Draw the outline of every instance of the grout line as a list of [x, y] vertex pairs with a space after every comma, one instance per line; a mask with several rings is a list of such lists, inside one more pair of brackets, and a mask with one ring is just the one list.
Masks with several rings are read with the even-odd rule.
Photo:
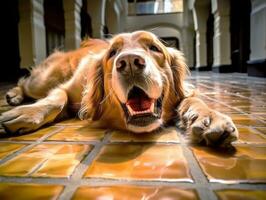
[[[234, 89], [245, 90], [249, 91], [249, 89], [245, 89], [242, 87], [246, 87], [244, 86], [248, 84], [246, 81], [243, 85], [242, 83], [241, 86], [235, 85], [230, 85], [225, 83], [220, 80], [217, 82], [215, 82], [219, 84], [219, 86], [223, 86], [228, 87], [228, 85], [232, 88]], [[249, 84], [250, 88], [253, 89], [254, 89], [254, 87], [258, 88], [258, 86], [256, 86], [256, 84], [252, 85]], [[260, 89], [264, 89], [264, 87], [262, 86], [260, 86]], [[265, 85], [265, 83], [259, 83], [261, 85]], [[204, 81], [200, 82], [202, 83], [203, 82], [204, 84]], [[233, 80], [228, 80], [231, 81]], [[206, 81], [205, 82], [206, 84]], [[257, 84], [258, 85], [258, 82]]]
[[86, 171], [88, 167], [96, 157], [100, 151], [103, 146], [108, 143], [109, 138], [110, 140], [111, 132], [107, 130], [104, 138], [101, 143], [96, 144], [93, 149], [83, 160], [76, 168], [72, 175], [71, 175], [69, 184], [65, 187], [59, 198], [59, 200], [62, 200], [71, 199], [71, 198], [74, 194], [76, 190], [80, 185], [79, 183], [82, 179], [82, 178]]
[[[42, 144], [84, 144], [93, 145], [97, 145], [103, 141], [100, 140], [82, 141], [66, 141], [62, 140], [54, 141], [46, 141], [48, 140], [44, 141], [43, 140]], [[135, 144], [155, 144], [153, 143], [160, 144], [170, 144], [174, 145], [176, 144], [180, 144], [180, 142], [176, 142], [160, 141], [147, 141], [143, 142], [139, 141], [109, 141], [105, 144], [129, 144], [127, 143]], [[35, 143], [34, 141], [24, 140], [20, 140], [14, 141], [10, 140], [0, 140], [0, 145], [1, 143], [18, 144], [31, 144]]]
[[[42, 144], [82, 144], [95, 145], [99, 143], [101, 142], [99, 141], [95, 141], [97, 140], [93, 141], [66, 141], [60, 140], [62, 141], [57, 140], [59, 141], [42, 141]], [[20, 143], [24, 144], [22, 143], [27, 144], [31, 144], [34, 142], [26, 141], [0, 141], [0, 143], [9, 143], [22, 144]]]
[[71, 184], [79, 186], [99, 186], [122, 185], [146, 186], [171, 186], [182, 187], [188, 189], [194, 188], [195, 189], [205, 189], [207, 186], [211, 189], [257, 189], [266, 190], [266, 183], [235, 183], [231, 184], [217, 183], [213, 183], [209, 182], [207, 185], [196, 183], [185, 182], [175, 181], [143, 180], [127, 179], [116, 179], [94, 178], [85, 178], [78, 180], [71, 180], [67, 178], [57, 178], [35, 177], [8, 177], [0, 176], [0, 183], [25, 183], [44, 184], [48, 184], [71, 185]]
[[[254, 98], [247, 97], [240, 94], [229, 92], [227, 90], [226, 94], [236, 96], [234, 97], [239, 97], [246, 100], [254, 101]], [[199, 86], [204, 87], [207, 89], [213, 89], [213, 87], [207, 86], [203, 84], [205, 83], [198, 83]], [[256, 100], [260, 102], [260, 103], [264, 103], [264, 102], [260, 100]], [[222, 91], [221, 92], [218, 88], [218, 92], [221, 93]]]
[[197, 185], [201, 186], [197, 188], [198, 196], [199, 194], [200, 199], [207, 200], [216, 200], [217, 198], [213, 191], [210, 188], [210, 184], [207, 178], [201, 168], [198, 162], [194, 156], [192, 151], [187, 145], [187, 143], [183, 136], [178, 132], [180, 138], [181, 146], [183, 150], [183, 153], [188, 163], [189, 164], [187, 164], [190, 170], [190, 172], [196, 185]]
[[7, 156], [0, 160], [0, 165], [12, 159], [18, 155], [19, 155], [31, 149], [39, 144], [42, 144], [43, 141], [52, 135], [62, 130], [63, 129], [65, 128], [63, 127], [59, 128], [55, 130], [50, 132], [50, 133], [45, 135], [33, 142], [28, 145], [27, 145], [24, 147], [23, 147], [17, 151]]
[[[199, 96], [204, 96], [205, 98], [210, 99], [213, 101], [214, 101], [225, 106], [235, 110], [244, 115], [251, 116], [251, 117], [253, 120], [258, 121], [263, 124], [265, 125], [263, 126], [255, 126], [256, 127], [262, 127], [266, 126], [266, 125], [265, 121], [257, 118], [251, 114], [245, 112], [238, 108], [236, 108], [231, 106], [226, 103], [220, 102], [220, 101], [215, 99], [215, 98], [210, 97], [206, 95], [201, 95]], [[254, 126], [250, 126], [250, 127], [254, 127]]]

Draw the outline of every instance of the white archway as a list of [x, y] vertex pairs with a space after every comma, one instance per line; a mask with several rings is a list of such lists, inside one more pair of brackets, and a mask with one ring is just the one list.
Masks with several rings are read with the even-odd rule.
[[173, 38], [177, 38], [179, 42], [179, 46], [181, 50], [183, 50], [182, 36], [179, 30], [175, 28], [167, 26], [157, 25], [158, 26], [154, 26], [144, 27], [143, 30], [149, 31], [153, 33], [159, 37], [161, 38], [165, 38], [169, 37]]

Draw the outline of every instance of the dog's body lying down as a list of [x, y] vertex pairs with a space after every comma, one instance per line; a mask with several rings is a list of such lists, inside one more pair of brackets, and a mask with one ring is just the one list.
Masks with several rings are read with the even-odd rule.
[[30, 97], [39, 101], [30, 105], [22, 105], [2, 114], [0, 121], [7, 132], [22, 133], [33, 131], [48, 123], [65, 116], [70, 112], [78, 113], [80, 117], [94, 122], [100, 127], [120, 129], [138, 133], [153, 131], [172, 122], [179, 122], [180, 127], [185, 129], [192, 142], [203, 142], [208, 145], [219, 145], [226, 146], [237, 139], [238, 133], [232, 121], [229, 117], [211, 109], [197, 97], [190, 95], [185, 91], [184, 80], [187, 72], [187, 68], [181, 53], [174, 49], [165, 47], [153, 33], [142, 31], [136, 32], [119, 34], [109, 41], [91, 39], [84, 41], [79, 49], [68, 53], [56, 52], [34, 69], [28, 78], [20, 80], [17, 87], [10, 90], [6, 96], [8, 103], [12, 105], [19, 105], [25, 97]]

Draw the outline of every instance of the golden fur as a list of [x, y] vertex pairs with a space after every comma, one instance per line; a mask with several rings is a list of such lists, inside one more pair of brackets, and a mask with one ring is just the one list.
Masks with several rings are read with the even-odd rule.
[[[61, 52], [55, 52], [42, 63], [34, 68], [30, 76], [19, 81], [18, 86], [10, 90], [7, 94], [7, 102], [12, 105], [20, 105], [26, 96], [38, 100], [35, 104], [23, 105], [0, 115], [0, 121], [7, 132], [16, 132], [23, 133], [35, 130], [48, 123], [67, 115], [71, 112], [78, 113], [81, 118], [95, 122], [98, 126], [139, 132], [149, 132], [173, 122], [179, 121], [180, 127], [184, 128], [192, 142], [202, 142], [208, 145], [222, 145], [226, 146], [238, 138], [238, 133], [235, 126], [230, 118], [209, 108], [199, 99], [187, 93], [184, 82], [188, 70], [182, 53], [174, 49], [165, 47], [156, 36], [151, 33], [143, 31], [120, 34], [108, 41], [89, 39], [82, 42], [79, 49], [65, 53]], [[130, 84], [123, 80], [128, 80], [129, 72], [124, 71], [120, 72], [120, 64], [126, 61], [130, 63], [134, 56], [134, 64], [127, 64], [125, 70], [135, 70], [133, 76], [139, 75], [134, 78], [150, 97], [151, 102], [162, 97], [161, 116], [149, 125], [140, 127], [128, 124], [122, 104], [127, 104], [126, 99]], [[140, 61], [145, 63], [144, 71], [139, 70]]]

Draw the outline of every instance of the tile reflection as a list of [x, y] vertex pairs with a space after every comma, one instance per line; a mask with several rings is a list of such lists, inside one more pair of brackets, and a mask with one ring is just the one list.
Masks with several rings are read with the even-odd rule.
[[188, 165], [184, 157], [181, 147], [177, 145], [136, 145], [130, 144], [120, 145], [116, 145], [112, 144], [110, 145], [106, 145], [99, 154], [88, 169], [84, 177], [99, 177], [103, 178], [124, 179], [132, 179], [155, 180], [192, 181], [189, 171]]
[[189, 189], [183, 189], [172, 187], [148, 187], [142, 186], [144, 187], [132, 186], [103, 186], [101, 187], [82, 187], [77, 190], [72, 199], [73, 200], [83, 200], [88, 199], [92, 200], [107, 199], [123, 199], [138, 200], [142, 199], [149, 200], [160, 200], [158, 199], [165, 200], [195, 200], [199, 199], [197, 194], [195, 190]]
[[0, 183], [0, 199], [5, 200], [30, 200], [53, 199], [57, 199], [59, 195], [62, 191], [63, 190], [63, 186], [55, 185], [47, 185], [27, 184]]
[[85, 155], [90, 151], [92, 147], [87, 145], [69, 145], [47, 144], [41, 144], [27, 151], [0, 165], [0, 175], [5, 176], [24, 176], [47, 177], [69, 177], [72, 173], [75, 168], [80, 162]]
[[227, 189], [223, 190], [217, 190], [216, 193], [220, 200], [265, 200], [266, 198], [266, 191], [264, 190], [253, 190], [235, 189]]
[[34, 141], [43, 137], [44, 136], [49, 134], [57, 130], [59, 130], [59, 127], [50, 127], [42, 129], [41, 129], [37, 131], [30, 133], [29, 133], [22, 135], [7, 135], [1, 139], [7, 140], [16, 141]]
[[235, 152], [227, 152], [220, 149], [216, 150], [205, 147], [193, 147], [192, 149], [201, 167], [208, 178], [212, 182], [223, 182], [227, 183], [232, 182], [266, 182], [266, 173], [265, 169], [266, 163], [266, 147], [239, 146], [237, 146]]
[[236, 124], [250, 126], [264, 126], [266, 125], [262, 122], [254, 119], [250, 116], [246, 115], [232, 114], [230, 114], [230, 116], [234, 122]]
[[1, 143], [0, 146], [0, 159], [1, 159], [17, 151], [26, 145], [22, 144], [15, 144]]
[[179, 143], [180, 141], [179, 134], [176, 128], [167, 128], [157, 133], [136, 134], [119, 131], [115, 131], [112, 133], [111, 142], [164, 142]]
[[239, 142], [242, 143], [253, 143], [262, 144], [266, 144], [266, 136], [265, 136], [261, 134], [259, 134], [251, 128], [238, 128], [239, 134]]
[[95, 141], [100, 140], [103, 138], [106, 131], [107, 130], [101, 129], [95, 129], [88, 126], [84, 126], [80, 127], [67, 127], [58, 133], [47, 139], [47, 140], [64, 141]]

